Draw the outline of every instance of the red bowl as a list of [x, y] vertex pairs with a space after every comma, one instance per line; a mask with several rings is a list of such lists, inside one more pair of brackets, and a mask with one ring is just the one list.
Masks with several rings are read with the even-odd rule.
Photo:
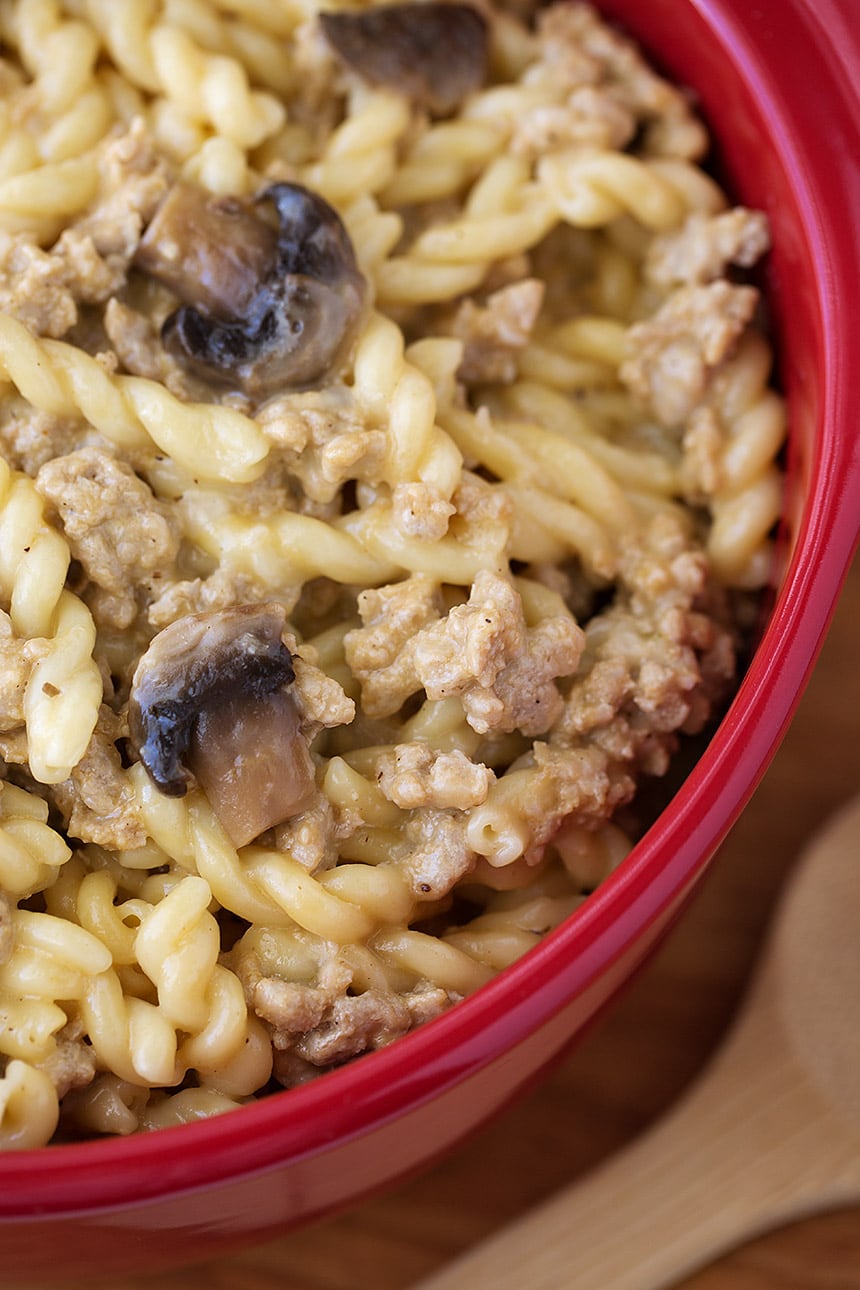
[[149, 1269], [200, 1259], [313, 1219], [356, 1200], [430, 1162], [505, 1105], [558, 1055], [640, 964], [687, 897], [756, 786], [793, 713], [820, 646], [857, 540], [860, 517], [860, 407], [854, 390], [860, 351], [860, 235], [860, 37], [854, 0], [653, 0], [601, 0], [599, 8], [625, 25], [669, 75], [696, 90], [737, 199], [769, 212], [774, 242], [767, 279], [790, 410], [791, 437], [783, 567], [772, 615], [736, 699], [703, 757], [665, 811], [622, 866], [573, 917], [537, 948], [466, 1002], [389, 1048], [304, 1086], [219, 1118], [136, 1137], [14, 1153], [0, 1160], [0, 1261], [7, 1279], [55, 1275], [58, 1250], [65, 1276]]

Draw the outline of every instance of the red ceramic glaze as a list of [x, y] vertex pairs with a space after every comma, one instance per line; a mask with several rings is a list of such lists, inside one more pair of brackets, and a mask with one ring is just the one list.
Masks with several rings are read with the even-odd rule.
[[204, 1258], [256, 1237], [263, 1238], [356, 1201], [434, 1159], [487, 1119], [547, 1067], [633, 972], [677, 912], [755, 787], [786, 728], [817, 654], [856, 543], [860, 518], [860, 439], [856, 368], [860, 355], [860, 95], [860, 37], [856, 0], [601, 0], [599, 8], [625, 25], [669, 74], [697, 92], [736, 198], [769, 212], [775, 240], [767, 274], [792, 425], [782, 578], [772, 614], [742, 687], [709, 748], [670, 805], [624, 864], [570, 920], [525, 958], [457, 1008], [389, 1048], [310, 1084], [223, 1117], [146, 1136], [44, 1149], [0, 1158], [0, 1265], [9, 1280], [55, 1276], [59, 1251], [65, 1276], [154, 1268]]

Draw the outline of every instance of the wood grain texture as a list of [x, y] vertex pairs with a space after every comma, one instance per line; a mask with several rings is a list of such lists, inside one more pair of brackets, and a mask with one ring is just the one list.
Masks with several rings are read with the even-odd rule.
[[468, 1290], [485, 1285], [497, 1290], [565, 1290], [576, 1267], [575, 1290], [664, 1290], [758, 1235], [810, 1215], [860, 1203], [860, 1105], [857, 1076], [860, 1060], [857, 1000], [860, 993], [860, 793], [820, 829], [793, 871], [736, 1018], [700, 1077], [647, 1129], [592, 1170], [426, 1278], [414, 1290]]
[[[828, 814], [860, 789], [860, 672], [857, 665], [857, 625], [860, 620], [860, 559], [854, 565], [818, 665], [791, 728], [769, 772], [721, 852], [697, 898], [663, 947], [616, 1005], [553, 1075], [538, 1089], [434, 1169], [382, 1197], [335, 1218], [225, 1259], [168, 1274], [111, 1281], [112, 1290], [306, 1290], [403, 1290], [589, 1168], [631, 1138], [674, 1100], [716, 1046], [742, 992], [776, 896], [797, 855]], [[678, 1290], [860, 1290], [860, 1209], [816, 1217], [760, 1238], [686, 1281]], [[91, 1290], [92, 1282], [42, 1282], [37, 1290]]]

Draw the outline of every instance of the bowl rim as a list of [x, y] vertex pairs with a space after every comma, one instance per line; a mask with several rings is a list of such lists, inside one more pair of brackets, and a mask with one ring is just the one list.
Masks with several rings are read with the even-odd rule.
[[[491, 1062], [528, 1036], [617, 960], [640, 931], [659, 917], [706, 864], [755, 789], [788, 726], [822, 643], [857, 542], [860, 507], [860, 435], [852, 435], [846, 376], [860, 352], [860, 314], [850, 293], [860, 277], [860, 239], [832, 237], [834, 222], [860, 212], [860, 173], [832, 164], [837, 155], [860, 156], [860, 97], [851, 82], [860, 83], [860, 36], [852, 24], [849, 0], [757, 0], [758, 21], [772, 24], [769, 42], [755, 41], [744, 0], [688, 0], [751, 89], [779, 165], [791, 180], [806, 255], [815, 269], [816, 296], [806, 304], [816, 312], [822, 379], [818, 423], [823, 429], [818, 457], [811, 464], [810, 493], [769, 622], [736, 696], [707, 749], [660, 818], [621, 865], [573, 915], [528, 954], [455, 1008], [378, 1052], [298, 1088], [281, 1092], [228, 1115], [146, 1134], [7, 1153], [0, 1161], [0, 1223], [121, 1209], [269, 1171], [279, 1164], [324, 1152], [334, 1144], [365, 1136]], [[804, 36], [804, 96], [790, 94], [800, 30]], [[826, 147], [807, 109], [812, 92], [829, 124]], [[728, 816], [723, 803], [727, 794], [733, 805]]]

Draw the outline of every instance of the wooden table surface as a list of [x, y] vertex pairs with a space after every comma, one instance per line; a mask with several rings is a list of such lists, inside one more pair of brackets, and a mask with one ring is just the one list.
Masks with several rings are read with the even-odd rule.
[[[831, 811], [860, 790], [860, 679], [856, 640], [860, 611], [860, 558], [854, 564], [824, 650], [794, 722], [763, 783], [724, 847], [694, 905], [629, 991], [544, 1085], [437, 1167], [383, 1197], [336, 1218], [231, 1257], [170, 1274], [111, 1281], [112, 1290], [304, 1290], [402, 1290], [588, 1168], [629, 1139], [668, 1105], [699, 1069], [720, 1038], [738, 1000], [778, 892], [802, 846]], [[757, 1240], [684, 1282], [681, 1290], [856, 1290], [860, 1287], [860, 1209], [817, 1217]], [[91, 1290], [92, 1282], [42, 1283], [41, 1290], [56, 1290], [60, 1286]]]

